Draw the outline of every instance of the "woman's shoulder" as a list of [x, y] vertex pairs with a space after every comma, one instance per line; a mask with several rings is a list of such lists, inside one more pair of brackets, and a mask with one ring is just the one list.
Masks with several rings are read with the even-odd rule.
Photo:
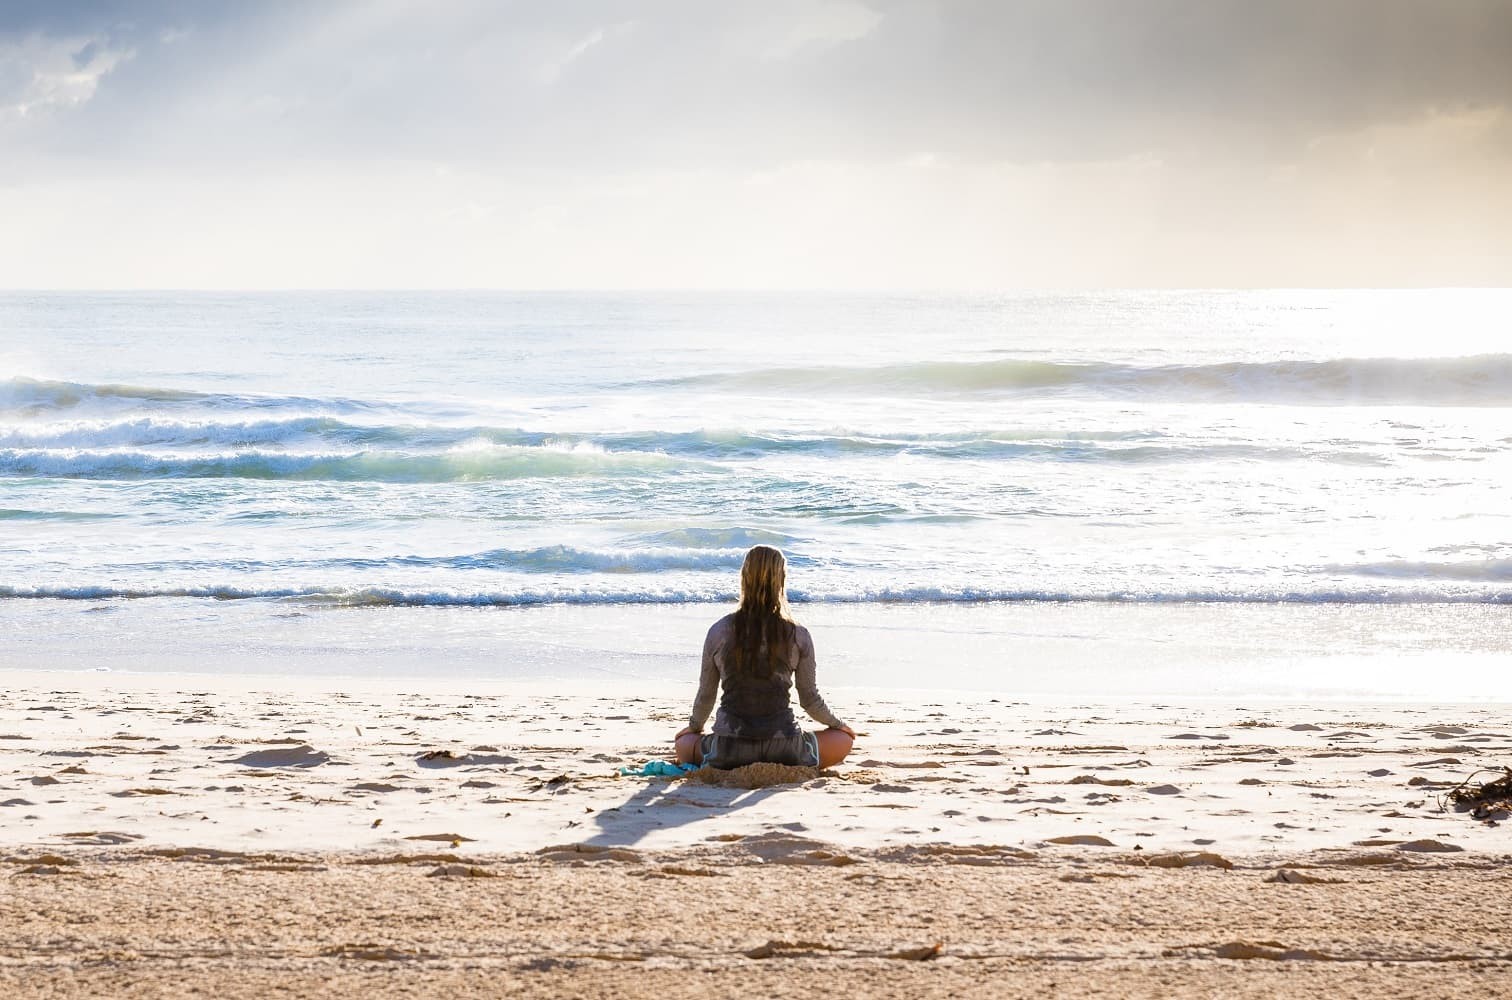
[[714, 622], [709, 629], [707, 635], [709, 639], [721, 638], [726, 635], [732, 630], [735, 616], [733, 612], [726, 615]]

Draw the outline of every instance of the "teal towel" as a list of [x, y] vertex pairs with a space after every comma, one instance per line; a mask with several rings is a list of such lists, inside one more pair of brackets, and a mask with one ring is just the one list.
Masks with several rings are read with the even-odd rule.
[[675, 777], [698, 769], [698, 765], [690, 764], [681, 764], [660, 760], [652, 760], [638, 767], [620, 767], [618, 773], [624, 776], [649, 777]]

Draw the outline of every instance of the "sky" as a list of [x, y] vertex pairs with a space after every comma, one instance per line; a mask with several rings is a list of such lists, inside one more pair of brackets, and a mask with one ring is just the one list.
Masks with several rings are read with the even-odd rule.
[[744, 3], [703, 0], [320, 0], [0, 0], [0, 288], [475, 288], [989, 290], [1028, 288], [1512, 285], [1512, 0], [766, 0]]

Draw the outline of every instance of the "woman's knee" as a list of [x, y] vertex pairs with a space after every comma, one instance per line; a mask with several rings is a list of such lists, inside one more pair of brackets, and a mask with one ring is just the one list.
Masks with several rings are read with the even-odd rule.
[[853, 737], [841, 730], [835, 729], [827, 729], [817, 733], [820, 755], [820, 767], [827, 767], [842, 762], [851, 750], [854, 742]]
[[700, 734], [694, 733], [687, 733], [675, 739], [676, 756], [679, 763], [689, 763], [696, 764], [701, 762]]

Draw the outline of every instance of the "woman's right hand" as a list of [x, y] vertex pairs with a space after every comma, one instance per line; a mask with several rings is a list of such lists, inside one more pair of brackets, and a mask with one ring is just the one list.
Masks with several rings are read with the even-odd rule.
[[835, 727], [837, 730], [845, 733], [853, 739], [856, 739], [856, 733], [852, 727], [842, 722], [839, 726]]

